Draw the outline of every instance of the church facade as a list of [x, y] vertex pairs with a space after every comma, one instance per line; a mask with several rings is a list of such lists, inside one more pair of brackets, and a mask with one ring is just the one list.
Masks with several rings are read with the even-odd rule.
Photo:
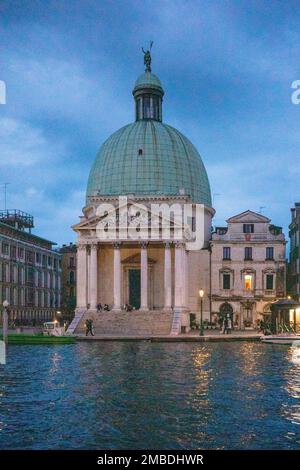
[[[149, 58], [145, 56], [146, 70], [136, 81], [133, 91], [135, 110], [135, 121], [118, 130], [104, 142], [97, 155], [89, 176], [85, 205], [79, 223], [73, 226], [78, 235], [77, 246], [77, 304], [75, 316], [69, 331], [82, 331], [86, 318], [93, 318], [97, 334], [176, 334], [189, 330], [191, 312], [199, 316], [199, 289], [204, 289], [204, 316], [208, 316], [210, 306], [209, 295], [209, 241], [211, 237], [211, 221], [214, 214], [208, 177], [199, 153], [190, 141], [176, 129], [163, 122], [163, 102], [164, 90], [158, 77], [152, 73]], [[111, 310], [98, 314], [105, 303]]]

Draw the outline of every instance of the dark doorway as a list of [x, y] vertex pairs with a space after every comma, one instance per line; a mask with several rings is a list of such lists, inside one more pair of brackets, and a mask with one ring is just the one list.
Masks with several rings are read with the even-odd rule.
[[141, 287], [141, 282], [140, 269], [129, 269], [129, 304], [137, 309], [141, 308], [140, 307]]
[[233, 321], [233, 309], [231, 305], [229, 303], [225, 302], [220, 307], [219, 314], [222, 319], [230, 317], [231, 321]]

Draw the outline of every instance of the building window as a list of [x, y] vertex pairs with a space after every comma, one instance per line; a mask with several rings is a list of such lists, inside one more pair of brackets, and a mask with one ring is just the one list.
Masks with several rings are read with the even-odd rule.
[[8, 264], [4, 263], [2, 265], [2, 282], [7, 282], [7, 265]]
[[272, 247], [267, 247], [266, 250], [266, 259], [269, 260], [273, 260], [274, 258], [274, 248]]
[[31, 264], [34, 262], [34, 252], [30, 251], [26, 251], [26, 262], [27, 262]]
[[226, 260], [230, 260], [231, 258], [231, 248], [229, 247], [223, 247], [223, 259]]
[[36, 263], [40, 264], [41, 262], [41, 254], [40, 253], [36, 253]]
[[254, 224], [243, 224], [243, 233], [254, 233]]
[[32, 286], [34, 285], [35, 277], [35, 272], [34, 268], [30, 267], [28, 267], [26, 273], [26, 281], [28, 285]]
[[48, 258], [48, 266], [50, 267], [52, 264], [52, 260], [50, 256]]
[[272, 274], [267, 274], [266, 277], [266, 290], [273, 290], [274, 286], [274, 275]]
[[10, 249], [11, 253], [11, 258], [16, 259], [17, 254], [17, 250], [16, 246], [11, 246], [11, 251]]
[[47, 272], [44, 272], [44, 288], [48, 288], [48, 276]]
[[9, 254], [9, 245], [6, 243], [2, 243], [2, 254], [7, 255]]
[[75, 280], [75, 272], [73, 271], [71, 271], [69, 277], [70, 284], [74, 284]]
[[249, 274], [246, 274], [244, 277], [244, 285], [246, 290], [252, 290], [253, 288], [253, 275]]
[[231, 277], [229, 273], [224, 273], [223, 276], [223, 289], [227, 290], [230, 289], [231, 279]]
[[19, 247], [18, 250], [18, 255], [19, 259], [24, 259], [24, 248]]
[[245, 247], [245, 255], [244, 259], [247, 260], [252, 260], [252, 247]]
[[23, 268], [19, 266], [18, 269], [18, 283], [19, 285], [23, 284]]

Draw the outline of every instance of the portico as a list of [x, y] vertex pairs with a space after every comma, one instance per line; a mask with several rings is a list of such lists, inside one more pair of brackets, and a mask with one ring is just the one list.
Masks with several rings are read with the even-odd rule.
[[[93, 311], [97, 310], [97, 304], [108, 303], [114, 311], [121, 311], [125, 303], [130, 303], [130, 290], [134, 282], [140, 283], [137, 290], [140, 294], [139, 305], [139, 310], [146, 312], [150, 310], [158, 309], [169, 312], [174, 308], [180, 309], [186, 307], [187, 276], [186, 267], [187, 252], [184, 242], [176, 243], [168, 241], [159, 244], [150, 242], [132, 243], [119, 242], [111, 243], [81, 241], [78, 245], [77, 274], [77, 308]], [[154, 284], [160, 285], [163, 296], [155, 297]], [[134, 270], [138, 270], [140, 275], [135, 277], [129, 274]], [[106, 292], [107, 280], [111, 288]], [[106, 252], [106, 256], [101, 256], [101, 252]], [[153, 252], [153, 256], [149, 257], [149, 252]], [[107, 265], [109, 259], [111, 266]]]

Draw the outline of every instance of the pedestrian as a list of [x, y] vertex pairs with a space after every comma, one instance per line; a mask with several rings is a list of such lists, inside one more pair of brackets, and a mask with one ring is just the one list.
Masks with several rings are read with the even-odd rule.
[[232, 321], [230, 317], [230, 315], [227, 320], [228, 323], [227, 328], [227, 334], [230, 334], [232, 331]]
[[91, 336], [95, 336], [94, 335], [93, 320], [91, 319], [87, 319], [85, 324], [86, 328], [86, 335], [87, 337], [90, 332]]
[[223, 334], [228, 334], [228, 320], [226, 316], [223, 321]]
[[97, 305], [97, 312], [100, 313], [98, 312], [102, 311], [102, 305], [103, 304], [99, 303]]

